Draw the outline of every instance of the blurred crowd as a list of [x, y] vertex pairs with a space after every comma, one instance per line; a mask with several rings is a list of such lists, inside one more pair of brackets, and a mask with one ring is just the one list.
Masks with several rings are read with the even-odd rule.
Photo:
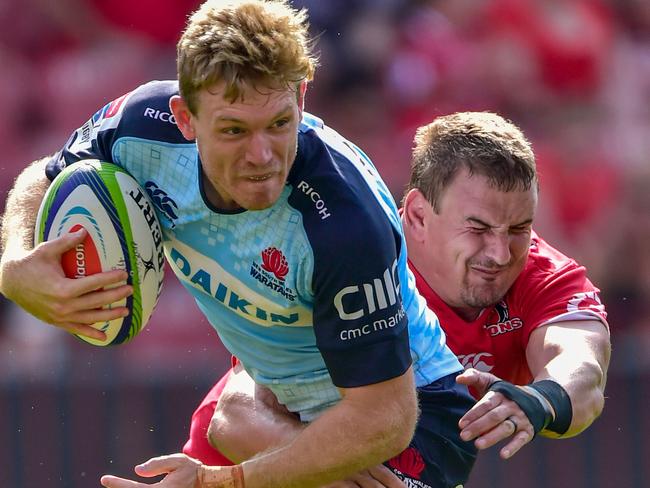
[[[614, 347], [613, 370], [644, 368], [650, 360], [650, 126], [650, 3], [646, 0], [293, 0], [293, 5], [308, 7], [321, 63], [307, 97], [307, 108], [368, 152], [399, 201], [408, 176], [413, 131], [438, 115], [463, 110], [493, 110], [515, 121], [529, 137], [537, 154], [541, 183], [540, 214], [535, 228], [544, 238], [587, 266], [609, 310]], [[175, 43], [189, 13], [199, 0], [110, 0], [1, 0], [0, 5], [0, 104], [1, 188], [3, 200], [16, 175], [30, 161], [53, 152], [101, 106], [147, 80], [175, 78]], [[173, 277], [169, 278], [150, 326], [131, 343], [109, 353], [86, 346], [56, 330], [40, 325], [5, 300], [0, 313], [0, 381], [23, 375], [46, 380], [62, 371], [82, 371], [76, 366], [100, 361], [145, 376], [154, 370], [181, 377], [224, 369], [229, 360], [217, 337]]]

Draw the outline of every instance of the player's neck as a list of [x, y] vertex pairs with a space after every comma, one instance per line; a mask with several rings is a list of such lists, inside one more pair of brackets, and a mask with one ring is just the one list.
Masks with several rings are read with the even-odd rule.
[[474, 322], [480, 316], [484, 309], [482, 308], [479, 309], [471, 307], [459, 307], [449, 306], [454, 312], [457, 315], [466, 322]]

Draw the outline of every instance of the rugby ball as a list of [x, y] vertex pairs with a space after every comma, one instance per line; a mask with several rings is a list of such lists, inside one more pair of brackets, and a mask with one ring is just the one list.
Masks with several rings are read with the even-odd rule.
[[44, 197], [37, 216], [35, 232], [35, 244], [54, 239], [68, 233], [84, 228], [87, 232], [87, 237], [82, 243], [62, 256], [62, 266], [66, 276], [70, 278], [79, 278], [96, 273], [116, 269], [125, 269], [128, 273], [127, 285], [133, 285], [133, 294], [125, 299], [107, 307], [126, 306], [130, 312], [126, 317], [92, 325], [106, 333], [106, 340], [102, 341], [78, 335], [81, 340], [97, 346], [117, 345], [129, 341], [144, 327], [153, 312], [162, 288], [164, 269], [164, 257], [161, 228], [154, 207], [145, 190], [123, 169], [115, 164], [93, 160], [83, 160], [67, 167], [53, 180]]

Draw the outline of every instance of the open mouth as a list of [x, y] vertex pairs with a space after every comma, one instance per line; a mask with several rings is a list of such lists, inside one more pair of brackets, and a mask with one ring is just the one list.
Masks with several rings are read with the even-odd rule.
[[267, 173], [269, 174], [259, 175], [255, 175], [249, 176], [246, 178], [252, 181], [264, 181], [270, 179], [273, 175], [273, 173]]

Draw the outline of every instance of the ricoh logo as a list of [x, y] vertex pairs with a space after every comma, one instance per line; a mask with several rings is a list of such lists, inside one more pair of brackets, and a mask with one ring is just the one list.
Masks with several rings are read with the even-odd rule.
[[[385, 270], [381, 278], [372, 279], [372, 282], [359, 285], [348, 286], [339, 291], [334, 298], [334, 305], [338, 312], [339, 316], [342, 320], [356, 320], [373, 313], [378, 310], [384, 310], [396, 304], [400, 294], [398, 277], [396, 273], [397, 263], [396, 259], [392, 266]], [[364, 304], [363, 308], [354, 309], [345, 303], [351, 301], [359, 302], [357, 295], [361, 295], [362, 300]]]
[[298, 188], [314, 202], [316, 208], [321, 217], [321, 220], [324, 220], [331, 216], [328, 210], [324, 201], [321, 197], [319, 193], [314, 190], [310, 185], [303, 180], [298, 184]]
[[176, 121], [174, 117], [171, 113], [158, 110], [150, 107], [146, 107], [144, 111], [144, 116], [150, 118], [161, 121], [166, 123], [170, 123], [176, 125]]

